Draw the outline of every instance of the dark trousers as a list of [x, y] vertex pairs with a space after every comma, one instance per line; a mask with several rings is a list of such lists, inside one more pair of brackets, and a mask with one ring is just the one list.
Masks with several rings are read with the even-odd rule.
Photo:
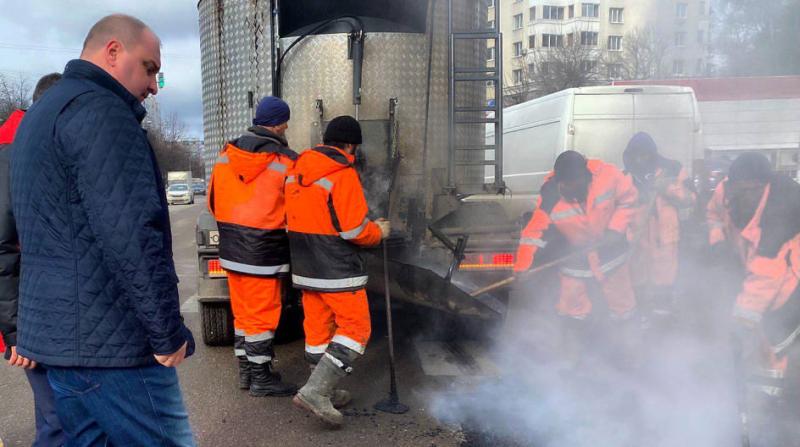
[[55, 395], [57, 410], [67, 436], [69, 447], [112, 446], [174, 446], [189, 447], [195, 445], [181, 393], [175, 368], [159, 366], [120, 368], [48, 368], [48, 378]]
[[53, 392], [47, 378], [47, 373], [45, 369], [40, 367], [30, 370], [25, 370], [26, 375], [34, 395], [34, 404], [36, 427], [36, 436], [32, 447], [43, 447], [60, 446], [64, 445], [64, 434], [56, 410]]

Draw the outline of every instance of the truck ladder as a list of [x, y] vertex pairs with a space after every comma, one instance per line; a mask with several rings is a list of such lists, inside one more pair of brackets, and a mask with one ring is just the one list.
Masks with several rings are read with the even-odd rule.
[[[503, 73], [502, 54], [502, 35], [499, 31], [500, 27], [500, 0], [494, 1], [494, 29], [455, 30], [453, 11], [453, 0], [448, 0], [449, 65], [448, 114], [448, 152], [447, 191], [459, 194], [471, 194], [488, 192], [501, 193], [506, 189], [503, 179], [502, 86]], [[493, 66], [489, 66], [483, 57], [478, 62], [484, 66], [460, 66], [456, 61], [456, 43], [463, 40], [488, 42], [494, 41], [495, 54]], [[463, 106], [457, 97], [457, 84], [467, 82], [475, 83], [480, 82], [483, 89], [487, 81], [492, 81], [494, 90], [494, 103], [477, 106]], [[462, 145], [456, 141], [457, 132], [465, 125], [474, 126], [480, 124], [493, 124], [495, 137], [494, 144]], [[485, 167], [493, 166], [494, 176], [493, 181], [487, 184], [484, 173], [480, 176], [485, 180], [480, 183], [464, 183], [457, 180], [457, 167]], [[493, 151], [494, 156], [487, 160], [489, 151]], [[483, 152], [483, 157], [477, 158], [474, 154]], [[459, 157], [462, 153], [467, 156]], [[456, 0], [462, 2], [466, 0]]]

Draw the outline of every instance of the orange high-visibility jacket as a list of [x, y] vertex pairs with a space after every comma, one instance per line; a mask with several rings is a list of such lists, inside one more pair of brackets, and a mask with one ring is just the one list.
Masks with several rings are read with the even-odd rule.
[[208, 208], [217, 221], [219, 232], [219, 248], [220, 264], [225, 269], [247, 274], [269, 276], [288, 273], [290, 266], [289, 245], [286, 229], [284, 190], [285, 175], [298, 155], [287, 147], [284, 139], [260, 127], [252, 127], [248, 133], [226, 145], [221, 152], [213, 170], [208, 191]]
[[[588, 160], [587, 166], [592, 176], [585, 205], [566, 201], [561, 197], [555, 182], [551, 180], [553, 173], [551, 172], [541, 190], [537, 205], [530, 221], [522, 231], [514, 268], [515, 271], [524, 271], [531, 267], [537, 250], [546, 246], [548, 242], [544, 236], [545, 232], [553, 226], [563, 235], [570, 245], [577, 248], [590, 246], [603, 240], [606, 229], [625, 234], [632, 223], [636, 212], [637, 192], [629, 177], [625, 175], [615, 166], [598, 160]], [[596, 264], [591, 269], [583, 268], [562, 268], [562, 273], [572, 276], [583, 277], [597, 276], [592, 271], [599, 269], [599, 273], [605, 273], [624, 263], [626, 256], [626, 252], [613, 254], [613, 259], [600, 259], [601, 264], [584, 259], [580, 264]]]
[[709, 242], [713, 245], [727, 240], [736, 247], [746, 268], [746, 275], [734, 309], [735, 317], [758, 322], [766, 311], [779, 309], [786, 303], [797, 287], [800, 274], [800, 186], [791, 179], [777, 175], [767, 186], [755, 214], [745, 228], [740, 230], [733, 225], [727, 206], [725, 192], [727, 180], [718, 185], [707, 207], [707, 215], [709, 226]]
[[381, 239], [381, 229], [367, 217], [368, 207], [358, 175], [353, 165], [354, 157], [338, 148], [321, 145], [305, 151], [301, 154], [286, 180], [286, 208], [291, 254], [293, 283], [296, 288], [331, 292], [361, 289], [366, 285], [368, 277], [365, 263], [360, 248], [378, 245]]
[[687, 187], [688, 174], [681, 166], [679, 162], [668, 160], [665, 166], [658, 169], [656, 173], [656, 185], [664, 184], [659, 187], [654, 198], [650, 198], [640, 193], [639, 202], [640, 224], [644, 226], [645, 234], [643, 238], [660, 245], [676, 244], [680, 238], [680, 221], [685, 219], [696, 201], [696, 194]]

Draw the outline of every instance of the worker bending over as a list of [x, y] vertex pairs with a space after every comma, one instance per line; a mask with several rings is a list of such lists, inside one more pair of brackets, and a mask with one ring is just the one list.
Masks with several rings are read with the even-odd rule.
[[590, 296], [600, 295], [607, 305], [612, 318], [620, 321], [614, 328], [633, 327], [633, 316], [636, 304], [628, 268], [628, 243], [626, 235], [636, 215], [637, 192], [630, 179], [614, 166], [598, 160], [587, 160], [578, 152], [566, 151], [556, 159], [553, 172], [547, 176], [531, 219], [522, 232], [514, 268], [515, 272], [523, 272], [532, 267], [538, 250], [547, 246], [554, 231], [565, 239], [573, 255], [560, 264], [560, 296], [557, 306], [558, 315], [564, 316], [565, 343], [570, 344], [573, 352], [566, 355], [579, 358], [590, 335], [586, 334], [587, 320], [593, 312], [593, 301]]

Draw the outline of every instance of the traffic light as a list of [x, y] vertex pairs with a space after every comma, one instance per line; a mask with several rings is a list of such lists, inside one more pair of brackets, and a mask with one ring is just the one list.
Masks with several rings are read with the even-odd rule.
[[157, 81], [159, 90], [160, 89], [164, 88], [165, 84], [164, 74], [163, 72], [159, 72], [157, 75]]

